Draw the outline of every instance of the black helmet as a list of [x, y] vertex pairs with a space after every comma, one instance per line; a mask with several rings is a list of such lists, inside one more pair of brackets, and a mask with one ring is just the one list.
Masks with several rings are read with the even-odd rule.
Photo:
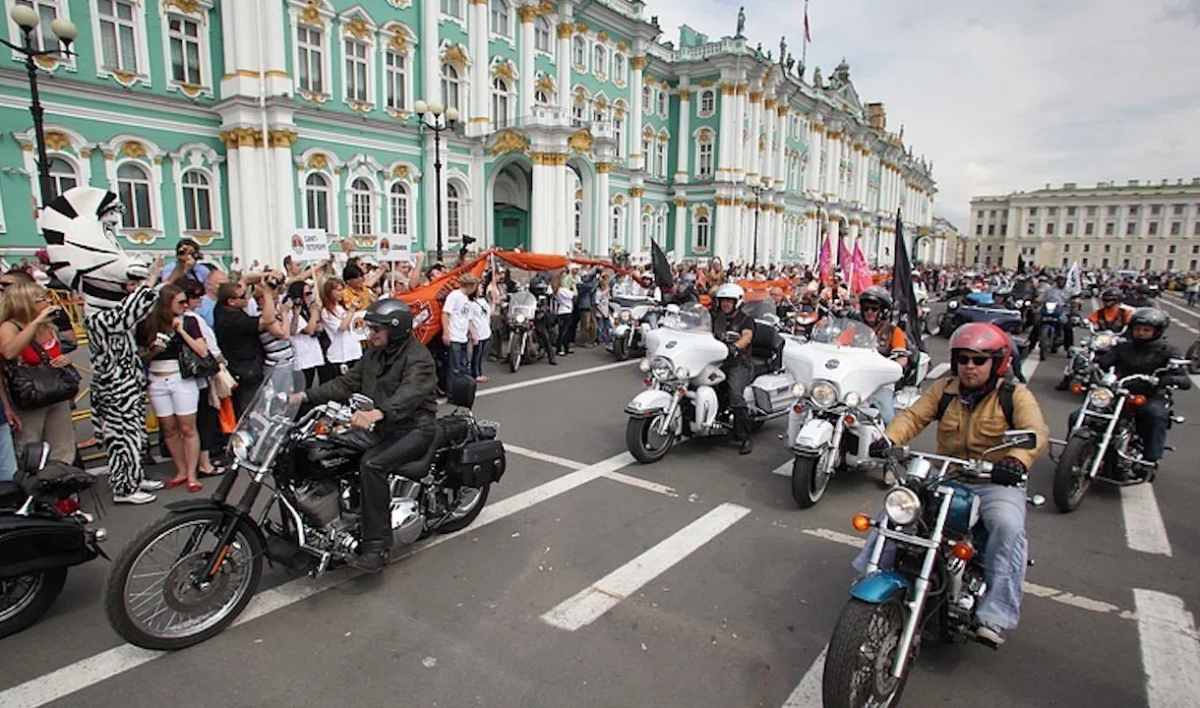
[[884, 312], [890, 312], [893, 307], [893, 300], [889, 292], [885, 289], [879, 286], [873, 286], [866, 289], [859, 297], [860, 308], [870, 302], [876, 303]]
[[369, 305], [364, 316], [364, 321], [370, 325], [386, 328], [388, 332], [388, 343], [394, 345], [402, 343], [412, 334], [413, 317], [411, 310], [407, 304], [397, 299], [391, 298], [384, 298]]
[[1101, 301], [1108, 302], [1114, 301], [1118, 302], [1121, 301], [1123, 297], [1120, 289], [1115, 287], [1108, 287], [1101, 293]]
[[1141, 283], [1137, 288], [1138, 294], [1143, 295], [1150, 295], [1153, 290], [1149, 283]]
[[1155, 334], [1151, 341], [1155, 340], [1161, 337], [1169, 325], [1170, 319], [1168, 315], [1163, 311], [1155, 308], [1147, 307], [1143, 307], [1135, 310], [1128, 320], [1127, 325], [1131, 333], [1135, 326], [1149, 326], [1155, 329]]

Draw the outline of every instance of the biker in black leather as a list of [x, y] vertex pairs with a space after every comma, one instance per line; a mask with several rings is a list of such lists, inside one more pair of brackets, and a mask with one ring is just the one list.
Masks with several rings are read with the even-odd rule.
[[362, 517], [362, 541], [357, 559], [350, 559], [351, 564], [364, 570], [377, 571], [386, 563], [391, 544], [389, 473], [408, 463], [423, 458], [433, 441], [437, 408], [437, 378], [434, 360], [424, 344], [412, 337], [412, 312], [406, 304], [391, 298], [377, 301], [368, 307], [364, 318], [372, 332], [372, 345], [346, 374], [304, 393], [306, 400], [315, 405], [361, 393], [371, 398], [377, 407], [373, 410], [355, 412], [351, 426], [372, 439], [373, 446], [363, 455], [360, 465], [360, 478]]

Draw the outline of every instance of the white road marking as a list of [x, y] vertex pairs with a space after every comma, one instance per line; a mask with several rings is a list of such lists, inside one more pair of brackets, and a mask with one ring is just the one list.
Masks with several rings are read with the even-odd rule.
[[599, 618], [626, 598], [730, 527], [750, 512], [748, 508], [725, 502], [671, 536], [541, 616], [543, 621], [553, 626], [570, 631], [578, 630]]
[[1152, 590], [1134, 589], [1134, 595], [1143, 668], [1146, 676], [1147, 708], [1195, 708], [1200, 694], [1200, 643], [1192, 616], [1180, 598]]
[[[125, 644], [84, 659], [0, 692], [0, 706], [7, 708], [36, 708], [161, 657], [167, 653], [142, 649], [129, 644]], [[523, 492], [486, 506], [470, 527], [454, 533], [435, 537], [410, 549], [393, 560], [401, 560], [467, 533], [474, 533], [484, 526], [508, 517], [633, 463], [635, 459], [626, 452], [580, 469]], [[348, 570], [339, 570], [325, 575], [315, 581], [305, 576], [257, 594], [234, 624], [239, 625], [301, 601], [357, 577], [359, 573]]]
[[603, 474], [603, 477], [624, 484], [665, 495], [671, 497], [679, 497], [678, 493], [674, 488], [664, 485], [614, 471]]
[[[1101, 614], [1112, 614], [1121, 619], [1135, 619], [1135, 614], [1110, 603], [1039, 585], [1025, 581], [1024, 590], [1027, 594], [1057, 602], [1077, 608]], [[865, 544], [865, 537], [851, 535], [825, 528], [801, 529], [804, 534], [825, 540], [861, 549]]]
[[821, 651], [819, 655], [803, 677], [801, 681], [785, 701], [782, 708], [821, 708], [823, 704], [822, 693], [822, 683], [825, 661], [828, 647], [826, 646]]
[[1022, 373], [1026, 381], [1032, 381], [1032, 378], [1041, 361], [1040, 358], [1036, 358], [1031, 355], [1022, 362]]
[[576, 470], [585, 468], [588, 465], [576, 461], [553, 455], [536, 451], [507, 443], [504, 443], [505, 452], [511, 452], [529, 458], [545, 462], [569, 469]]
[[631, 366], [638, 363], [640, 358], [626, 361], [602, 365], [574, 371], [561, 373], [520, 382], [498, 386], [479, 391], [476, 395], [477, 398], [549, 383], [614, 369]]
[[940, 378], [946, 374], [950, 369], [950, 362], [942, 362], [933, 367], [926, 375], [926, 380], [932, 381]]
[[791, 477], [794, 464], [794, 458], [792, 458], [772, 470], [772, 474], [787, 477]]
[[1121, 501], [1127, 545], [1130, 549], [1145, 553], [1172, 556], [1172, 551], [1156, 498], [1153, 485], [1149, 484], [1120, 487]]

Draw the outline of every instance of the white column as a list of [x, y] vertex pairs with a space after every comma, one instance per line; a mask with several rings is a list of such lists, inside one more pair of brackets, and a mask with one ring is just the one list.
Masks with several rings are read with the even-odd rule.
[[830, 133], [829, 140], [826, 182], [826, 192], [832, 195], [833, 200], [841, 201], [840, 186], [840, 168], [842, 139], [837, 135]]
[[645, 85], [643, 72], [647, 63], [646, 56], [635, 56], [630, 58], [630, 65], [632, 69], [632, 76], [630, 97], [631, 105], [631, 117], [629, 130], [631, 138], [629, 168], [635, 170], [642, 168], [650, 160], [651, 156], [641, 154], [643, 138], [643, 93]]
[[439, 0], [421, 0], [422, 39], [420, 43], [424, 68], [423, 75], [423, 91], [420, 97], [427, 101], [441, 101], [443, 97], [440, 93], [440, 79], [441, 63], [439, 59]]
[[531, 155], [533, 162], [531, 196], [531, 226], [530, 251], [536, 253], [553, 253], [555, 236], [553, 229], [554, 202], [558, 193], [554, 188], [553, 166], [547, 164], [550, 153], [534, 152]]
[[777, 178], [775, 167], [775, 139], [774, 132], [776, 120], [773, 99], [765, 99], [762, 105], [762, 119], [764, 127], [764, 147], [759, 159], [759, 174], [774, 185]]
[[805, 187], [806, 191], [816, 192], [820, 190], [821, 152], [823, 135], [814, 115], [810, 119], [808, 135], [808, 163], [806, 172]]
[[746, 140], [743, 136], [745, 130], [748, 84], [744, 83], [737, 83], [734, 97], [734, 123], [732, 127], [734, 152], [733, 166], [734, 170], [733, 181], [744, 181], [746, 168], [745, 157]]
[[559, 234], [557, 253], [565, 255], [573, 248], [574, 242], [573, 215], [574, 191], [574, 180], [570, 179], [570, 168], [566, 166], [567, 154], [563, 153], [557, 155], [554, 168], [558, 187], [558, 197], [555, 207], [555, 233]]
[[762, 93], [756, 91], [749, 94], [747, 101], [747, 107], [749, 114], [749, 126], [747, 144], [747, 150], [743, 164], [746, 171], [747, 181], [761, 176], [759, 153], [759, 135], [762, 123]]
[[859, 200], [865, 209], [867, 206], [869, 191], [869, 175], [871, 167], [871, 157], [869, 152], [865, 148], [860, 151], [859, 194]]
[[519, 93], [518, 104], [518, 117], [525, 117], [531, 115], [535, 91], [534, 24], [537, 14], [535, 5], [523, 5], [518, 10], [520, 22], [519, 29], [520, 55], [518, 89]]
[[689, 149], [692, 141], [690, 127], [690, 92], [685, 83], [679, 90], [679, 116], [678, 131], [676, 136], [677, 146], [677, 168], [673, 178], [676, 183], [688, 183], [690, 171], [689, 164]]
[[595, 246], [595, 257], [604, 258], [609, 255], [611, 242], [610, 223], [610, 207], [609, 198], [611, 163], [602, 162], [596, 164], [596, 186], [593, 198], [593, 214], [598, 216], [594, 221], [597, 236], [594, 240]]
[[269, 260], [263, 261], [277, 267], [281, 266], [285, 254], [281, 247], [282, 242], [279, 236], [290, 232], [296, 228], [296, 170], [292, 159], [291, 140], [282, 138], [274, 141], [272, 146], [266, 150], [267, 156], [271, 163], [271, 176], [269, 188], [273, 190], [272, 201], [275, 213], [270, 237], [258, 240], [264, 241], [269, 255]]
[[489, 71], [490, 55], [488, 47], [489, 37], [489, 6], [487, 0], [470, 0], [468, 24], [470, 50], [473, 62], [470, 68], [470, 75], [472, 103], [470, 107], [471, 119], [471, 135], [487, 134], [490, 118], [490, 78]]
[[572, 108], [571, 79], [571, 72], [572, 56], [571, 45], [574, 27], [569, 16], [563, 18], [560, 14], [561, 21], [557, 28], [557, 55], [556, 59], [558, 100], [558, 104], [564, 116], [569, 116]]
[[[781, 100], [780, 104], [776, 110], [776, 135], [773, 173], [777, 179], [786, 182], [788, 175], [788, 166], [786, 157], [788, 128], [790, 118], [787, 105]], [[803, 179], [797, 188], [803, 190]]]
[[716, 209], [715, 222], [712, 229], [712, 253], [720, 257], [724, 265], [728, 266], [733, 259], [732, 223], [733, 213], [732, 200], [727, 197], [715, 197]]
[[639, 253], [643, 252], [641, 220], [642, 198], [644, 191], [643, 187], [634, 186], [629, 188], [629, 193], [628, 232], [628, 250], [632, 253]]
[[731, 181], [734, 161], [734, 148], [735, 138], [733, 128], [733, 123], [735, 111], [734, 88], [732, 84], [721, 83], [720, 87], [719, 122], [719, 129], [717, 133], [717, 168], [715, 177], [716, 181]]
[[673, 202], [675, 209], [675, 215], [673, 258], [676, 263], [681, 262], [685, 256], [686, 252], [687, 234], [687, 200], [684, 198], [676, 198]]

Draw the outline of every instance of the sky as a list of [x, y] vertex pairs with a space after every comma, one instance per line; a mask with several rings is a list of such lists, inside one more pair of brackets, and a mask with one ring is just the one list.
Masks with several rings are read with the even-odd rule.
[[[808, 13], [813, 41], [808, 48], [808, 81], [815, 66], [827, 77], [844, 56], [851, 68], [851, 77], [862, 102], [884, 102], [890, 131], [905, 127], [905, 143], [932, 161], [938, 188], [934, 212], [966, 231], [971, 197], [1033, 190], [1069, 182], [1093, 186], [1099, 181], [1191, 179], [1200, 173], [1200, 0], [810, 0]], [[713, 38], [734, 34], [739, 2], [722, 0], [646, 0], [646, 14], [658, 16], [664, 39], [678, 42], [678, 27], [685, 23]], [[746, 38], [777, 55], [780, 35], [786, 34], [791, 53], [801, 56], [803, 0], [755, 0], [746, 3]]]

